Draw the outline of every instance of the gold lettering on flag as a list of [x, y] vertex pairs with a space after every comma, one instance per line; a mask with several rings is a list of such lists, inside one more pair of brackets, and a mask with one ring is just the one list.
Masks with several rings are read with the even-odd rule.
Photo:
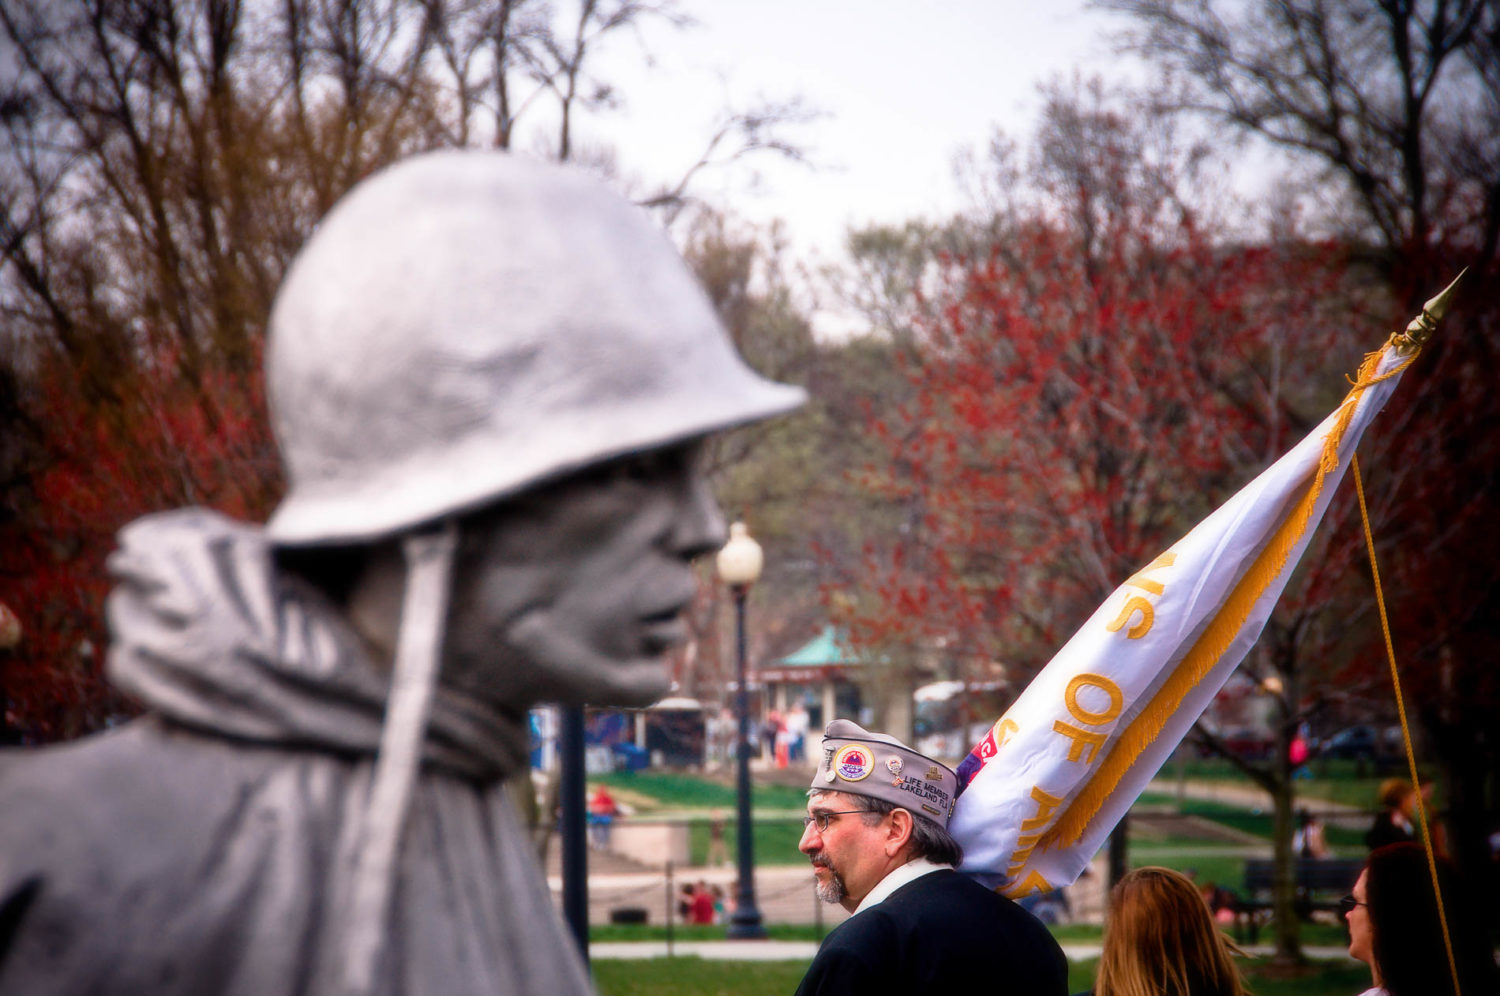
[[1021, 880], [1002, 890], [1001, 894], [1012, 899], [1021, 897], [1032, 891], [1043, 893], [1052, 891], [1053, 887], [1038, 871], [1032, 870]]
[[[1141, 621], [1132, 626], [1127, 632], [1127, 639], [1140, 639], [1149, 632], [1154, 622], [1154, 605], [1141, 595], [1131, 595], [1125, 602], [1116, 618], [1105, 626], [1108, 632], [1119, 632], [1136, 612], [1140, 613]], [[1170, 567], [1175, 563], [1176, 554], [1169, 550], [1159, 556], [1152, 562], [1125, 582], [1125, 586], [1134, 586], [1158, 597], [1165, 592], [1165, 584], [1145, 576], [1148, 572], [1161, 567]]]
[[1018, 873], [1030, 856], [1041, 836], [1040, 832], [1051, 820], [1054, 814], [1063, 803], [1063, 798], [1049, 794], [1039, 786], [1033, 786], [1030, 793], [1031, 799], [1037, 803], [1037, 811], [1035, 816], [1022, 821], [1020, 828], [1022, 832], [1017, 841], [1017, 848], [1012, 852], [1007, 873], [1012, 876]]
[[1037, 815], [1022, 822], [1021, 827], [1022, 831], [1040, 829], [1050, 820], [1052, 815], [1063, 802], [1062, 798], [1051, 795], [1038, 786], [1033, 786], [1031, 790], [1031, 798], [1038, 803]]
[[[1103, 675], [1085, 673], [1074, 676], [1070, 681], [1065, 692], [1065, 704], [1070, 715], [1084, 726], [1100, 726], [1118, 718], [1123, 708], [1124, 694], [1116, 683]], [[1062, 720], [1055, 720], [1052, 730], [1072, 740], [1067, 757], [1072, 762], [1092, 763], [1106, 739], [1106, 734], [1088, 731]], [[1079, 692], [1088, 686], [1105, 692], [1109, 700], [1107, 708], [1101, 711], [1088, 710], [1079, 701]]]

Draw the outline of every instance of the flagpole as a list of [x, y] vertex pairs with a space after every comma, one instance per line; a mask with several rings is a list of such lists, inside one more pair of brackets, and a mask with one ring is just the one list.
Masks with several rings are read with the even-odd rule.
[[1421, 313], [1410, 322], [1405, 330], [1392, 336], [1392, 343], [1400, 349], [1407, 352], [1418, 350], [1426, 345], [1435, 331], [1438, 323], [1446, 314], [1450, 306], [1456, 289], [1467, 273], [1468, 267], [1464, 267], [1447, 287], [1424, 304]]

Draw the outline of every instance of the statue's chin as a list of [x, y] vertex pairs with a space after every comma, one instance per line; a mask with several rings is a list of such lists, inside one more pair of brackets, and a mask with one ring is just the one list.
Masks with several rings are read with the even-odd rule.
[[566, 705], [608, 705], [628, 707], [642, 707], [651, 705], [666, 696], [670, 690], [670, 680], [664, 663], [659, 660], [641, 660], [637, 661], [611, 663], [606, 672], [590, 675], [588, 680], [581, 680], [568, 689], [561, 689], [554, 701]]
[[660, 657], [623, 658], [600, 652], [555, 623], [550, 613], [539, 610], [523, 615], [507, 628], [505, 641], [509, 654], [497, 649], [480, 660], [473, 658], [458, 667], [478, 693], [506, 709], [523, 709], [540, 704], [646, 707], [664, 697], [670, 690], [669, 672]]

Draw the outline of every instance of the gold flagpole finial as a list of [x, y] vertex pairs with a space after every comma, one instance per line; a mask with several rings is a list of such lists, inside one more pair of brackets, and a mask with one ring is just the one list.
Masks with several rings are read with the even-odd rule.
[[1447, 312], [1456, 288], [1468, 271], [1466, 266], [1453, 281], [1442, 291], [1424, 304], [1421, 314], [1412, 320], [1404, 331], [1392, 336], [1392, 343], [1404, 351], [1414, 351], [1424, 347], [1436, 329], [1437, 324]]

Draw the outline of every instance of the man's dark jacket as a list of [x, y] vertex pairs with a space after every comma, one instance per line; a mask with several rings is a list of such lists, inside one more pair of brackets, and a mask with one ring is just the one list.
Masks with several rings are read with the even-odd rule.
[[940, 870], [922, 876], [892, 892], [885, 900], [851, 917], [827, 936], [798, 991], [799, 996], [956, 993], [970, 988], [999, 996], [1066, 996], [1067, 962], [1060, 948], [1042, 923], [1016, 904], [952, 870]]

